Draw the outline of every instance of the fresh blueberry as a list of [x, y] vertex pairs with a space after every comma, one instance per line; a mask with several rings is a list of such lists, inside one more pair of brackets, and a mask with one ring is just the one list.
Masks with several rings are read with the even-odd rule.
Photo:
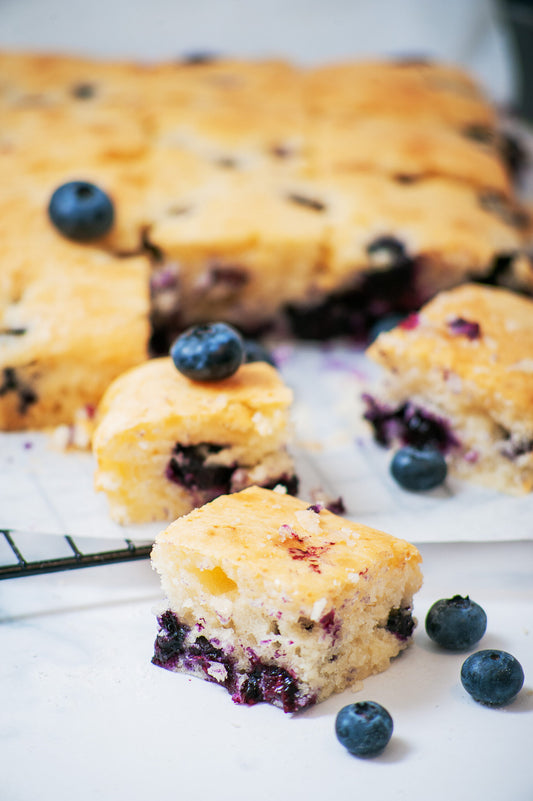
[[474, 699], [480, 703], [492, 706], [502, 706], [510, 703], [518, 694], [524, 684], [524, 673], [522, 667], [516, 658], [507, 652], [500, 650], [482, 650], [473, 654], [466, 659], [461, 668], [461, 681], [465, 689]]
[[234, 374], [242, 363], [244, 358], [244, 345], [241, 335], [232, 327], [224, 323], [210, 323], [191, 327], [178, 337], [171, 347], [170, 354], [177, 369], [192, 380], [203, 381], [214, 381], [224, 379]]
[[273, 357], [267, 349], [259, 343], [253, 340], [244, 340], [244, 359], [245, 363], [257, 362], [258, 361], [263, 361], [275, 367], [277, 367]]
[[340, 710], [337, 716], [335, 725], [336, 735], [338, 739], [347, 749], [352, 754], [362, 757], [370, 757], [378, 755], [384, 750], [392, 735], [393, 727], [393, 721], [388, 711], [378, 703], [370, 701], [348, 704]]
[[423, 491], [432, 489], [442, 484], [447, 476], [447, 466], [443, 455], [435, 449], [420, 450], [410, 446], [405, 446], [396, 452], [391, 462], [390, 469], [392, 476], [402, 488], [412, 491]]
[[60, 233], [70, 239], [82, 242], [94, 240], [109, 232], [114, 222], [114, 208], [111, 200], [106, 193], [94, 184], [84, 181], [72, 181], [62, 185], [55, 190], [49, 203], [48, 212], [51, 220]]
[[468, 596], [464, 597], [457, 595], [451, 598], [439, 600], [432, 605], [427, 614], [425, 622], [426, 631], [431, 640], [447, 650], [456, 651], [466, 650], [472, 647], [482, 638], [486, 631], [487, 619], [485, 612], [478, 604], [470, 600]]

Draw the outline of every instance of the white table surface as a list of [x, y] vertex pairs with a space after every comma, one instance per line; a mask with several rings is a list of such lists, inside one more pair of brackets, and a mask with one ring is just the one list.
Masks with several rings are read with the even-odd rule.
[[[265, 704], [250, 708], [233, 705], [228, 694], [218, 686], [158, 668], [149, 663], [157, 627], [153, 610], [161, 600], [158, 580], [147, 561], [0, 581], [1, 798], [5, 801], [55, 801], [59, 799], [141, 801], [151, 798], [230, 801], [355, 798], [448, 801], [531, 801], [533, 790], [531, 751], [533, 728], [533, 636], [532, 542], [423, 544], [425, 583], [416, 600], [415, 611], [420, 621], [412, 646], [384, 674], [367, 679], [360, 693], [348, 691], [294, 717]], [[499, 647], [514, 653], [524, 666], [527, 682], [515, 702], [502, 710], [477, 705], [460, 686], [459, 671], [466, 654], [440, 653], [424, 633], [423, 620], [432, 601], [458, 593], [469, 595], [484, 606], [488, 616], [488, 631], [478, 647]], [[363, 699], [382, 702], [394, 717], [394, 735], [384, 754], [370, 761], [353, 757], [335, 740], [334, 716], [344, 704]]]

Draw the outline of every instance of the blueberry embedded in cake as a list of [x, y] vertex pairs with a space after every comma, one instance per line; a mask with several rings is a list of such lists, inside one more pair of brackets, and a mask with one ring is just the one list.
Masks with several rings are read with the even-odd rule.
[[97, 489], [107, 494], [111, 516], [119, 523], [138, 523], [173, 519], [223, 494], [238, 491], [252, 484], [270, 487], [282, 485], [290, 492], [297, 492], [298, 482], [287, 446], [290, 435], [289, 418], [292, 393], [282, 380], [277, 370], [265, 362], [245, 363], [225, 379], [194, 381], [179, 372], [170, 357], [153, 359], [122, 375], [109, 387], [98, 410], [98, 421], [93, 440], [93, 449], [97, 464], [95, 483]]
[[469, 284], [440, 294], [424, 307], [409, 324], [401, 323], [391, 331], [380, 334], [367, 351], [368, 355], [387, 371], [376, 391], [363, 396], [366, 406], [365, 417], [371, 426], [377, 442], [387, 447], [409, 446], [420, 449], [435, 449], [444, 454], [451, 475], [512, 494], [529, 493], [533, 487], [533, 301], [505, 289]]
[[388, 667], [391, 660], [410, 643], [415, 624], [411, 602], [422, 581], [417, 550], [406, 542], [339, 517], [326, 510], [290, 496], [253, 486], [236, 494], [221, 497], [175, 521], [155, 539], [151, 562], [160, 576], [166, 599], [155, 644], [154, 664], [178, 672], [184, 672], [224, 686], [236, 703], [250, 705], [265, 701], [288, 712], [297, 712]]

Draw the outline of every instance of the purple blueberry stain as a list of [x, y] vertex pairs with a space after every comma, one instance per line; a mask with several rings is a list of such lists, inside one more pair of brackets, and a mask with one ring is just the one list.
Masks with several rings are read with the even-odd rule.
[[231, 478], [235, 468], [222, 465], [209, 465], [205, 463], [210, 456], [221, 452], [223, 446], [206, 443], [190, 446], [185, 446], [178, 443], [173, 448], [172, 455], [167, 465], [165, 473], [168, 480], [182, 486], [193, 493], [207, 493], [212, 499], [220, 494], [229, 494], [231, 483]]
[[303, 693], [299, 680], [288, 670], [278, 665], [267, 664], [258, 659], [252, 649], [246, 649], [251, 663], [250, 670], [245, 673], [237, 670], [235, 659], [220, 647], [218, 641], [210, 641], [203, 635], [196, 637], [191, 644], [187, 642], [191, 629], [180, 621], [174, 613], [169, 610], [158, 618], [160, 629], [155, 642], [155, 650], [152, 663], [163, 668], [176, 671], [183, 669], [191, 672], [200, 670], [205, 680], [221, 685], [228, 691], [236, 704], [254, 705], [261, 702], [266, 702], [281, 708], [285, 712], [290, 713], [300, 711], [316, 702], [316, 696]]
[[329, 636], [334, 640], [336, 639], [340, 630], [340, 623], [336, 620], [335, 613], [333, 609], [332, 609], [320, 618], [319, 623], [325, 633]]
[[[304, 561], [309, 565], [310, 569], [317, 573], [321, 573], [320, 560], [323, 554], [328, 551], [331, 546], [336, 543], [330, 542], [323, 545], [299, 545], [288, 548], [288, 553], [291, 558], [296, 561]], [[299, 543], [303, 543], [303, 541], [300, 537]]]
[[150, 278], [150, 288], [152, 296], [163, 291], [176, 288], [178, 284], [178, 271], [175, 265], [167, 265], [153, 271]]
[[456, 317], [448, 322], [448, 327], [451, 333], [455, 335], [464, 336], [471, 341], [481, 337], [481, 328], [479, 323], [460, 317]]
[[385, 626], [386, 630], [403, 642], [407, 641], [411, 637], [416, 625], [412, 615], [412, 611], [410, 607], [401, 607], [391, 609]]
[[366, 394], [362, 396], [367, 408], [363, 416], [370, 424], [374, 430], [374, 439], [381, 445], [388, 447], [396, 441], [400, 441], [404, 445], [410, 445], [416, 448], [424, 448], [431, 447], [436, 448], [443, 453], [447, 453], [460, 444], [446, 420], [416, 407], [411, 403], [405, 403], [398, 407], [390, 407], [379, 403], [370, 395]]
[[[172, 451], [171, 457], [165, 469], [165, 475], [168, 480], [181, 486], [190, 491], [200, 505], [223, 494], [229, 494], [234, 491], [233, 479], [240, 467], [236, 463], [229, 466], [223, 465], [207, 464], [209, 457], [220, 453], [226, 446], [209, 443], [199, 443], [195, 445], [185, 446], [177, 442]], [[299, 483], [298, 478], [294, 475], [283, 474], [272, 479], [262, 486], [270, 490], [279, 485], [284, 486], [288, 494], [293, 495], [297, 494]]]
[[415, 313], [410, 314], [403, 320], [399, 323], [399, 327], [403, 330], [413, 330], [419, 326], [420, 320], [419, 315]]
[[398, 407], [389, 407], [378, 402], [371, 395], [365, 394], [363, 400], [367, 406], [364, 417], [373, 428], [375, 441], [387, 448], [396, 441], [418, 448], [434, 447], [443, 453], [447, 453], [460, 444], [446, 420], [423, 410], [408, 402]]

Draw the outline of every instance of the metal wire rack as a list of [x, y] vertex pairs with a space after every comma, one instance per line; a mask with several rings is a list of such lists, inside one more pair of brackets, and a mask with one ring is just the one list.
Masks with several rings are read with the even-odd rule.
[[110, 548], [102, 547], [102, 541], [98, 540], [100, 550], [91, 550], [91, 539], [83, 540], [83, 544], [69, 535], [51, 536], [44, 535], [47, 539], [46, 547], [47, 553], [45, 557], [41, 556], [29, 555], [23, 544], [25, 537], [23, 533], [0, 528], [0, 541], [2, 557], [0, 557], [0, 579], [4, 579], [55, 572], [143, 559], [149, 558], [153, 543], [135, 543], [128, 539], [121, 540], [125, 545], [110, 544]]

